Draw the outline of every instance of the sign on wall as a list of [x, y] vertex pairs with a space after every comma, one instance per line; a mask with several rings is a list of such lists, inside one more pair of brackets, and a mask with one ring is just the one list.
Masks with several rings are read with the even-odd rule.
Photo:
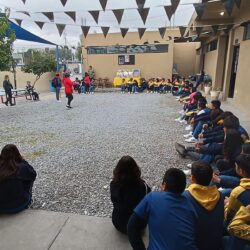
[[135, 65], [135, 55], [119, 55], [118, 58], [118, 65]]
[[91, 46], [87, 47], [87, 53], [90, 54], [128, 54], [147, 53], [167, 53], [168, 51], [168, 44], [156, 44], [136, 45], [132, 45], [134, 44], [126, 46], [125, 45], [105, 46]]

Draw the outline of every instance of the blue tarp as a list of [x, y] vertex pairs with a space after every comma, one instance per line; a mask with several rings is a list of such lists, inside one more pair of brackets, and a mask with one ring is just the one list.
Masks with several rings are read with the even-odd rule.
[[17, 25], [16, 24], [9, 20], [10, 28], [15, 31], [16, 39], [18, 39], [28, 41], [41, 43], [46, 44], [53, 45], [57, 45], [55, 44], [37, 36], [28, 31]]

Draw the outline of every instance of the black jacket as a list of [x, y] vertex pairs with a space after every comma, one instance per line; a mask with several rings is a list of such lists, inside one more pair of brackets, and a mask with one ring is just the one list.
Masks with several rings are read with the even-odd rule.
[[33, 183], [36, 178], [36, 172], [33, 168], [28, 162], [24, 161], [22, 161], [22, 162], [18, 164], [19, 168], [19, 170], [17, 174], [10, 176], [4, 180], [0, 182], [0, 210], [3, 209], [12, 209], [17, 208], [28, 202], [29, 199], [31, 194]]
[[3, 87], [6, 93], [8, 93], [12, 91], [10, 90], [14, 88], [13, 87], [9, 80], [4, 80], [3, 83]]

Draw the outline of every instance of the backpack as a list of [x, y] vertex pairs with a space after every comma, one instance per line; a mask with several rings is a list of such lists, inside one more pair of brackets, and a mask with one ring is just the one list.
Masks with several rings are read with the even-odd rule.
[[56, 88], [57, 84], [57, 79], [55, 77], [52, 81], [52, 87]]

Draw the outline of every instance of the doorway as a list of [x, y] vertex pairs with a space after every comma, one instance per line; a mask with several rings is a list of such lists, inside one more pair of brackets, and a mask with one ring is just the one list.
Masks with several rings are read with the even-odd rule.
[[235, 85], [237, 73], [238, 64], [239, 54], [240, 46], [235, 46], [234, 49], [233, 53], [233, 57], [231, 73], [230, 84], [229, 88], [229, 92], [228, 96], [229, 98], [233, 98], [234, 96]]

